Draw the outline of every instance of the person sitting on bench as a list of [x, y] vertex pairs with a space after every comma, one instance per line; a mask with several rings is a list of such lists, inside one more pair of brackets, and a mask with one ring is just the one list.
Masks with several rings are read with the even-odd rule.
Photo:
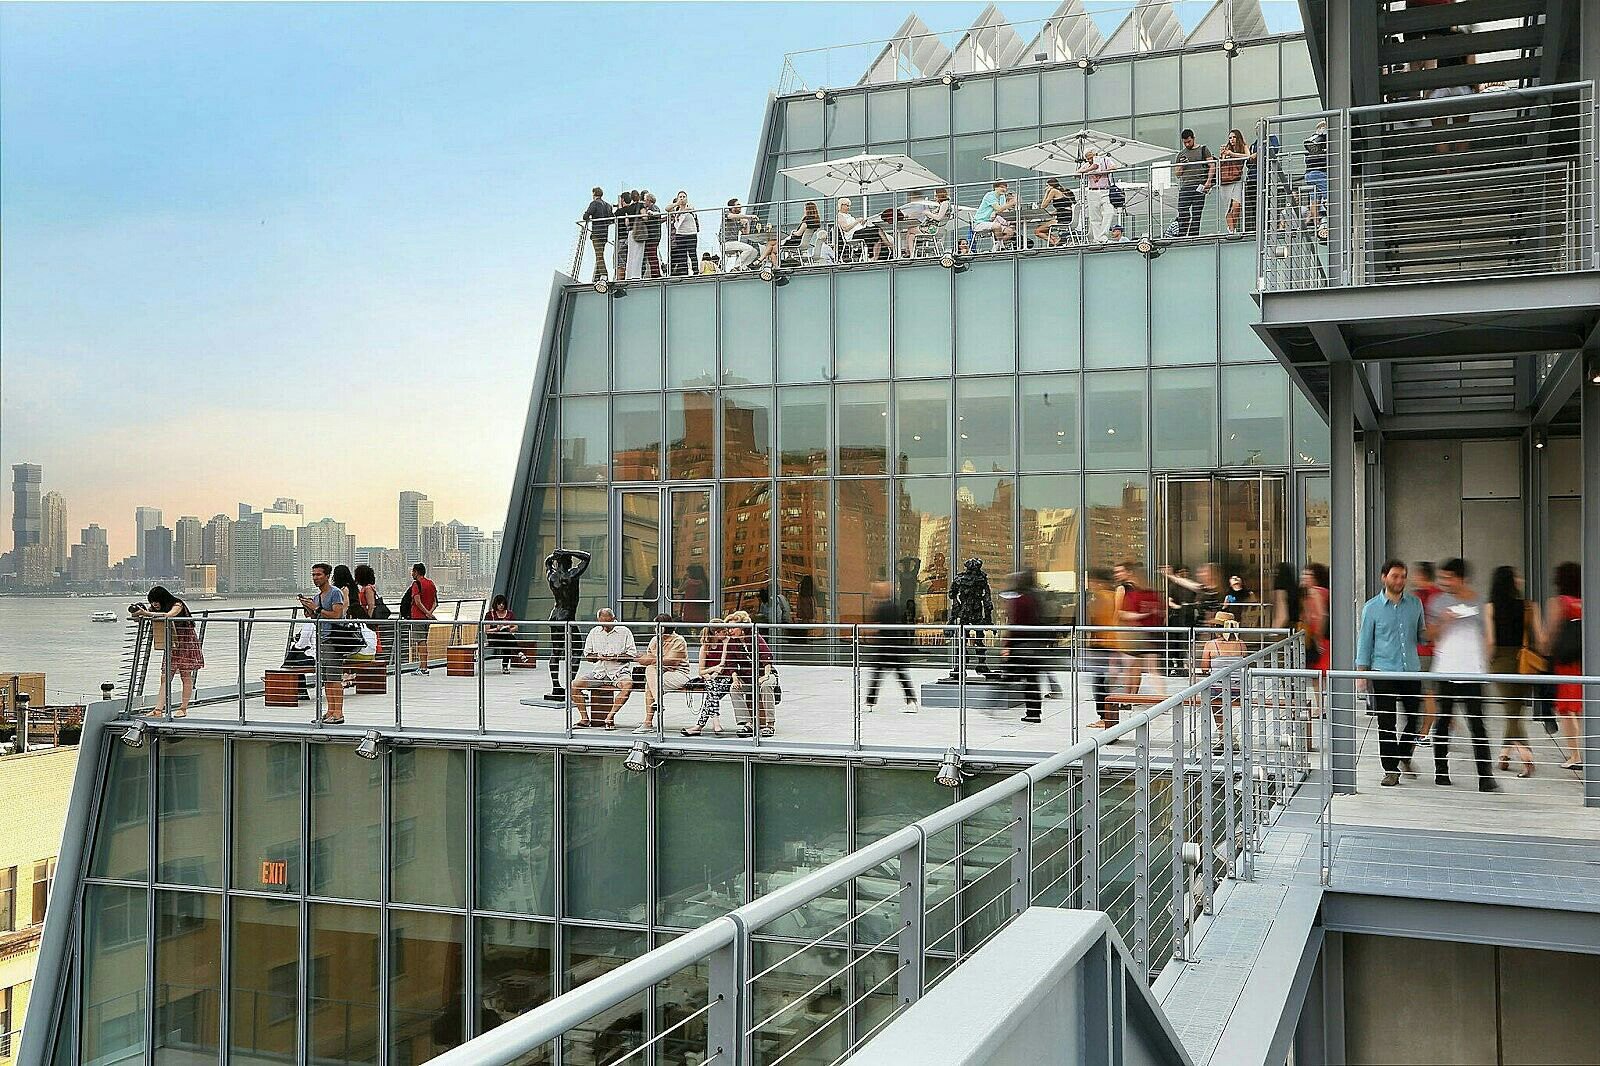
[[[614, 611], [602, 607], [596, 614], [598, 625], [587, 633], [579, 675], [572, 683], [573, 700], [579, 715], [575, 728], [598, 727], [614, 731], [616, 714], [630, 694], [633, 686], [632, 674], [637, 647], [630, 629], [616, 624]], [[596, 709], [596, 697], [605, 701], [605, 707]]]

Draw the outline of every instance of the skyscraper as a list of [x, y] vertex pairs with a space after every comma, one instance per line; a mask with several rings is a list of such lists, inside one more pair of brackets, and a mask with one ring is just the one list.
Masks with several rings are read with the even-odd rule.
[[81, 529], [80, 542], [72, 547], [67, 572], [71, 580], [78, 582], [97, 582], [106, 579], [109, 568], [109, 555], [106, 531], [95, 523]]
[[196, 516], [182, 516], [176, 522], [174, 528], [174, 562], [180, 568], [185, 565], [201, 563], [203, 554], [203, 526]]
[[398, 546], [404, 557], [411, 562], [421, 561], [422, 557], [421, 530], [434, 523], [434, 505], [425, 494], [413, 491], [402, 491], [399, 495], [398, 520]]
[[331, 518], [324, 518], [306, 524], [297, 531], [297, 549], [298, 563], [296, 571], [297, 576], [307, 574], [312, 565], [319, 562], [325, 562], [331, 565], [353, 565], [353, 559], [346, 554], [346, 533], [344, 524]]
[[231, 528], [229, 585], [230, 591], [255, 590], [262, 586], [262, 530], [261, 516], [246, 509]]
[[52, 572], [65, 571], [67, 555], [66, 518], [66, 499], [60, 492], [51, 491], [44, 494], [41, 500], [41, 542], [45, 548], [48, 561], [47, 565]]
[[295, 587], [296, 577], [296, 555], [295, 532], [283, 526], [267, 526], [261, 529], [259, 537], [260, 550], [261, 588], [271, 591], [285, 591]]
[[160, 525], [144, 531], [141, 544], [141, 557], [144, 575], [147, 580], [156, 581], [176, 576], [178, 572], [174, 567], [172, 530], [164, 525]]
[[143, 555], [144, 536], [147, 530], [154, 529], [162, 524], [162, 512], [160, 508], [141, 506], [135, 509], [135, 530], [133, 556], [142, 563]]
[[226, 515], [219, 513], [206, 523], [203, 533], [201, 562], [214, 564], [217, 569], [217, 579], [220, 587], [230, 588], [232, 553], [231, 549], [233, 521]]
[[13, 484], [14, 502], [12, 520], [13, 548], [18, 549], [41, 542], [41, 520], [40, 485], [42, 478], [42, 468], [37, 464], [20, 463], [13, 465]]

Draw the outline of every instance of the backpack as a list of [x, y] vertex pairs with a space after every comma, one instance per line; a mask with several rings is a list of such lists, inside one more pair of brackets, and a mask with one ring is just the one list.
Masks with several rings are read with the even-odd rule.
[[1581, 617], [1572, 617], [1564, 621], [1558, 631], [1552, 649], [1552, 663], [1564, 665], [1581, 663], [1583, 650], [1582, 623]]
[[375, 600], [375, 605], [370, 613], [370, 617], [375, 620], [381, 620], [391, 618], [393, 613], [382, 597], [378, 595]]
[[416, 586], [414, 581], [403, 595], [399, 605], [399, 612], [401, 617], [409, 619], [411, 616], [411, 609], [413, 600], [413, 596]]
[[1113, 209], [1122, 210], [1126, 205], [1126, 195], [1123, 189], [1113, 180], [1109, 181], [1108, 192], [1108, 203]]

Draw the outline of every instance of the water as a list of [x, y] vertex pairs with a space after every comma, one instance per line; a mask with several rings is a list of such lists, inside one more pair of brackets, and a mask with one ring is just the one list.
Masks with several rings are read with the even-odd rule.
[[[46, 674], [46, 699], [53, 705], [99, 700], [101, 682], [122, 682], [119, 676], [128, 629], [126, 623], [90, 622], [91, 613], [109, 609], [125, 619], [127, 605], [138, 597], [131, 592], [112, 596], [90, 597], [0, 597], [0, 672], [42, 672]], [[236, 677], [235, 629], [212, 627], [204, 642], [208, 668], [200, 673], [201, 684], [228, 684]], [[290, 594], [231, 597], [191, 604], [193, 610], [285, 606], [295, 602]], [[249, 659], [253, 665], [258, 657], [256, 644], [265, 657], [280, 659], [286, 626], [257, 626]]]

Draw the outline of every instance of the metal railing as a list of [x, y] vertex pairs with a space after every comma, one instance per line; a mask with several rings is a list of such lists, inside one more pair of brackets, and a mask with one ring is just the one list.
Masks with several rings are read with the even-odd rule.
[[1258, 206], [1267, 223], [1257, 235], [1260, 283], [1265, 291], [1568, 272], [1595, 269], [1595, 102], [1593, 82], [1506, 89], [1261, 120], [1256, 136], [1264, 147]]
[[[900, 82], [939, 77], [946, 73], [967, 75], [1032, 66], [1076, 62], [1079, 58], [1109, 59], [1178, 49], [1186, 45], [1196, 17], [1207, 15], [1211, 5], [1186, 4], [1181, 0], [1149, 0], [1106, 4], [1091, 0], [1092, 9], [1053, 17], [958, 30], [904, 34], [898, 37], [786, 53], [776, 93], [780, 96], [821, 89]], [[1219, 48], [1226, 36], [1242, 41], [1270, 34], [1296, 33], [1301, 30], [1299, 5], [1281, 0], [1260, 0], [1249, 4], [1218, 3], [1224, 26], [1201, 44]], [[1188, 29], [1179, 21], [1179, 11], [1192, 24]]]
[[[670, 1048], [669, 1061], [778, 1063], [805, 1052], [805, 1061], [841, 1062], [1029, 906], [1073, 906], [1107, 912], [1144, 970], [1153, 977], [1171, 960], [1191, 957], [1190, 935], [1196, 915], [1211, 908], [1213, 882], [1232, 871], [1248, 875], [1248, 857], [1262, 815], [1256, 742], [1264, 734], [1244, 680], [1250, 668], [1292, 656], [1300, 638], [1292, 635], [1244, 657], [1137, 714], [977, 793], [769, 893], [438, 1057], [441, 1066], [495, 1066], [536, 1054], [554, 1042], [587, 1041], [604, 1018], [609, 1040], [604, 1063], [641, 1062]], [[669, 1023], [619, 1024], [655, 991], [669, 989], [680, 1004]], [[1194, 761], [1184, 750], [1189, 718], [1220, 725], [1220, 750]], [[839, 923], [818, 903], [837, 899], [854, 882], [863, 905]], [[973, 771], [952, 751], [940, 769], [940, 783], [954, 786]], [[1169, 715], [1174, 721], [1171, 748], [1158, 753], [1153, 723]], [[1189, 813], [1193, 806], [1212, 813], [1219, 827]], [[1286, 679], [1284, 703], [1294, 702], [1297, 684]]]
[[[991, 626], [634, 622], [616, 660], [590, 658], [590, 645], [603, 639], [597, 623], [518, 620], [370, 620], [350, 625], [299, 618], [197, 615], [193, 624], [206, 665], [191, 673], [189, 699], [184, 703], [184, 672], [194, 654], [160, 632], [177, 623], [144, 621], [139, 639], [163, 681], [153, 694], [131, 684], [125, 712], [202, 728], [233, 723], [412, 733], [512, 734], [625, 746], [642, 737], [657, 745], [696, 747], [742, 744], [799, 749], [925, 753], [985, 751], [1019, 759], [1076, 742], [1091, 722], [1109, 723], [1166, 698], [1174, 687], [1200, 677], [1210, 659], [1227, 660], [1281, 640], [1285, 630], [1191, 627]], [[423, 676], [423, 667], [442, 664], [446, 677]], [[204, 686], [214, 669], [225, 683]]]
[[[936, 262], [1031, 250], [1125, 245], [1136, 248], [1146, 238], [1157, 245], [1185, 239], [1243, 236], [1253, 224], [1250, 169], [1242, 159], [1236, 182], [1222, 187], [1222, 160], [1204, 164], [1151, 163], [1121, 166], [1111, 172], [1108, 188], [1089, 188], [1089, 179], [1072, 174], [1057, 179], [1071, 201], [1043, 207], [1049, 176], [1025, 171], [1005, 179], [1014, 202], [997, 213], [1003, 225], [996, 229], [974, 221], [996, 182], [934, 183], [925, 191], [852, 193], [843, 197], [810, 196], [798, 199], [696, 209], [657, 202], [652, 212], [615, 217], [607, 224], [577, 220], [571, 278], [597, 280], [596, 257], [603, 259], [608, 282], [644, 282], [702, 276], [703, 254], [718, 257], [714, 272], [747, 274], [844, 267], [894, 260]], [[854, 225], [840, 229], [840, 199], [847, 199]], [[816, 208], [811, 224], [806, 224], [808, 205]], [[936, 191], [943, 190], [949, 200], [936, 202]], [[1237, 211], [1229, 212], [1233, 198], [1240, 200]]]

